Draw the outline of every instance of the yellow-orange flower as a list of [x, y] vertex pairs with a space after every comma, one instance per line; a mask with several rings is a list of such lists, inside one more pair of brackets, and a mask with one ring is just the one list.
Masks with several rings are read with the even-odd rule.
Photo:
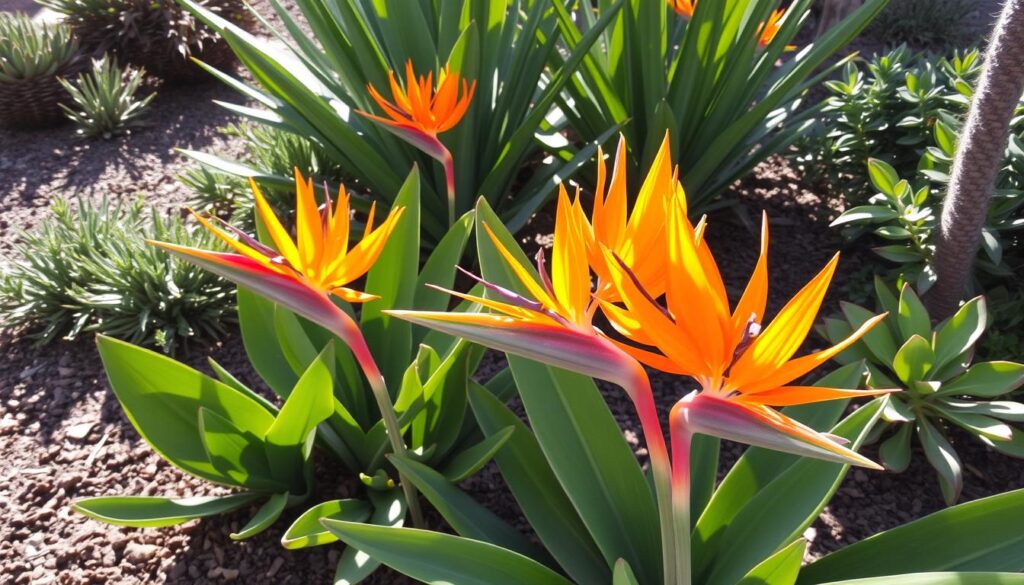
[[[781, 21], [787, 13], [786, 9], [779, 8], [773, 11], [766, 22], [763, 23], [759, 31], [759, 40], [758, 42], [760, 47], [765, 47], [770, 44], [777, 34], [781, 26]], [[786, 45], [785, 50], [790, 51], [794, 50], [797, 46], [793, 45]]]
[[687, 18], [691, 18], [693, 14], [698, 0], [668, 0], [669, 5], [680, 15]]
[[411, 129], [435, 136], [452, 128], [459, 122], [468, 109], [475, 91], [476, 82], [469, 83], [457, 73], [451, 73], [446, 65], [438, 74], [436, 89], [433, 79], [433, 72], [417, 77], [414, 72], [411, 59], [406, 64], [405, 89], [399, 84], [393, 71], [389, 73], [390, 87], [394, 101], [389, 101], [370, 83], [367, 88], [371, 96], [386, 114], [387, 118], [361, 112], [365, 116], [391, 126]]
[[763, 327], [768, 288], [768, 225], [764, 217], [760, 256], [748, 286], [732, 311], [718, 267], [703, 237], [706, 223], [694, 227], [687, 218], [684, 205], [673, 199], [669, 209], [666, 306], [661, 306], [622, 262], [613, 274], [625, 308], [604, 303], [619, 329], [632, 343], [618, 343], [621, 348], [643, 363], [663, 371], [690, 376], [700, 383], [703, 400], [718, 399], [730, 403], [722, 408], [740, 408], [750, 420], [793, 436], [832, 454], [870, 466], [874, 464], [828, 438], [776, 412], [772, 407], [777, 407], [868, 395], [874, 392], [789, 385], [851, 345], [885, 316], [877, 316], [836, 346], [791, 360], [809, 333], [838, 262], [838, 254], [777, 314], [771, 323]]

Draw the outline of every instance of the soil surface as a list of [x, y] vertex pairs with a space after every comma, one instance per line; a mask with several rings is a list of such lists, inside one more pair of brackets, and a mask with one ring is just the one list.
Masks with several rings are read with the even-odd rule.
[[[91, 338], [36, 348], [12, 331], [0, 329], [0, 524], [0, 582], [17, 584], [270, 583], [277, 585], [329, 582], [341, 547], [331, 546], [287, 552], [278, 544], [283, 531], [300, 510], [290, 511], [268, 531], [240, 544], [227, 538], [250, 518], [256, 507], [220, 517], [160, 530], [115, 528], [77, 515], [69, 507], [74, 498], [120, 494], [189, 496], [217, 493], [217, 488], [185, 475], [161, 459], [140, 439], [109, 389]], [[233, 119], [210, 100], [238, 101], [237, 94], [216, 83], [191, 87], [153, 87], [159, 94], [150, 109], [149, 126], [112, 141], [76, 141], [69, 126], [31, 133], [0, 132], [0, 264], [20, 231], [33, 229], [55, 196], [142, 197], [170, 213], [176, 213], [188, 194], [174, 179], [187, 165], [175, 147], [237, 153], [241, 145], [223, 140], [214, 130]], [[771, 225], [770, 313], [776, 311], [843, 245], [827, 224], [841, 209], [842, 201], [807, 189], [784, 160], [773, 157], [733, 189], [741, 211], [720, 210], [710, 218], [708, 241], [722, 267], [731, 295], [738, 295], [756, 259], [759, 237], [755, 230], [761, 210], [767, 210]], [[809, 559], [944, 507], [933, 472], [919, 453], [908, 471], [900, 475], [856, 470], [849, 474], [826, 510], [807, 532]], [[1024, 467], [965, 438], [953, 436], [964, 460], [969, 462], [963, 499], [972, 499], [1024, 486]], [[470, 494], [516, 526], [528, 531], [493, 464], [463, 484]], [[263, 389], [234, 334], [215, 346], [195, 351], [184, 360], [205, 372], [208, 354], [252, 387]], [[639, 426], [629, 402], [618, 388], [602, 386], [608, 403], [641, 461], [646, 459]], [[871, 270], [874, 259], [851, 249], [844, 254], [823, 313], [834, 311], [851, 275]], [[355, 489], [324, 456], [317, 463], [317, 501], [347, 496]], [[652, 378], [662, 416], [689, 388], [678, 379], [657, 375]], [[536, 247], [550, 242], [550, 215], [541, 213], [522, 236], [525, 246]], [[383, 569], [369, 582], [400, 584], [409, 580]], [[724, 445], [722, 471], [742, 452], [742, 446]], [[484, 366], [489, 372], [500, 366], [501, 356], [490, 353]], [[822, 346], [821, 340], [811, 339], [804, 351]], [[265, 3], [256, 3], [261, 12], [269, 14]], [[443, 528], [435, 514], [430, 524]]]

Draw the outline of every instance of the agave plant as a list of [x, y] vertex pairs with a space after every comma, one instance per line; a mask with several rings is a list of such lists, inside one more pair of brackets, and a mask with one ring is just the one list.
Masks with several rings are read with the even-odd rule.
[[[929, 462], [936, 471], [944, 498], [950, 505], [958, 500], [963, 484], [963, 464], [948, 436], [948, 428], [958, 427], [985, 444], [1008, 455], [1024, 458], [1024, 431], [1011, 424], [1024, 421], [1024, 405], [1012, 399], [1009, 394], [1024, 384], [1024, 364], [1002, 361], [993, 361], [971, 364], [975, 346], [987, 326], [986, 302], [981, 296], [969, 300], [949, 319], [933, 328], [929, 313], [909, 284], [904, 284], [898, 298], [880, 279], [876, 279], [876, 296], [881, 309], [898, 317], [872, 331], [838, 358], [842, 362], [864, 360], [869, 373], [867, 384], [873, 388], [899, 388], [903, 391], [888, 397], [877, 432], [885, 437], [879, 452], [884, 465], [892, 471], [904, 471], [910, 463], [912, 438], [916, 436]], [[827, 318], [823, 331], [830, 340], [840, 339], [874, 315], [872, 311], [852, 304], [843, 304], [843, 318]]]
[[59, 77], [74, 72], [80, 62], [78, 41], [74, 38], [69, 28], [63, 24], [35, 22], [23, 13], [0, 13], [0, 125], [17, 128], [29, 128], [45, 126], [60, 122], [64, 118], [57, 103], [67, 95], [58, 81]]
[[92, 70], [78, 76], [73, 83], [61, 78], [60, 83], [71, 97], [74, 107], [59, 104], [67, 115], [78, 127], [77, 132], [80, 136], [110, 138], [141, 124], [140, 116], [156, 94], [152, 93], [141, 99], [136, 99], [135, 95], [144, 78], [145, 71], [128, 68], [122, 70], [112, 58], [106, 56], [92, 62]]
[[[152, 74], [165, 80], [180, 81], [200, 81], [208, 77], [189, 60], [193, 56], [225, 68], [231, 67], [237, 62], [227, 45], [210, 29], [195, 19], [172, 0], [35, 0], [40, 4], [63, 15], [66, 22], [81, 41], [83, 49], [97, 58], [106, 53], [113, 53], [122, 62], [144, 67]], [[255, 19], [240, 0], [200, 0], [208, 9], [243, 27], [250, 28]]]

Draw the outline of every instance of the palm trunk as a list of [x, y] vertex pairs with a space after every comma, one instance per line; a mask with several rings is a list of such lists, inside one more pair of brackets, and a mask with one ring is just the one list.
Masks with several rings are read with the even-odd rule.
[[985, 57], [984, 70], [972, 101], [967, 121], [960, 138], [952, 170], [951, 180], [943, 209], [934, 260], [937, 280], [926, 299], [935, 319], [942, 319], [952, 314], [965, 294], [978, 248], [996, 175], [1003, 159], [1012, 115], [1024, 89], [1024, 0], [1006, 0]]

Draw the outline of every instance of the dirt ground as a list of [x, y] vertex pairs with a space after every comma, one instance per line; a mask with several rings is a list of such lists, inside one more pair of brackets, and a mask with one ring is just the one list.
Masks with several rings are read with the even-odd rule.
[[[90, 338], [36, 348], [0, 327], [0, 498], [0, 583], [27, 584], [249, 583], [279, 585], [328, 582], [341, 547], [331, 546], [287, 552], [278, 545], [284, 529], [301, 510], [290, 510], [272, 529], [239, 544], [227, 536], [248, 520], [254, 509], [164, 530], [114, 528], [72, 513], [69, 506], [74, 499], [94, 495], [135, 494], [188, 496], [213, 493], [213, 488], [170, 467], [139, 438], [110, 391]], [[192, 87], [158, 88], [147, 127], [112, 141], [84, 142], [73, 139], [69, 126], [28, 134], [0, 130], [0, 258], [9, 254], [20, 230], [31, 230], [56, 196], [137, 197], [175, 214], [188, 194], [174, 179], [187, 165], [175, 147], [237, 153], [241, 145], [220, 139], [214, 129], [233, 120], [213, 99], [236, 101], [236, 93], [216, 83]], [[730, 292], [737, 295], [756, 259], [759, 237], [746, 226], [766, 208], [772, 222], [770, 311], [775, 311], [843, 245], [827, 226], [839, 203], [802, 185], [795, 171], [782, 159], [772, 158], [734, 189], [747, 218], [725, 209], [712, 216], [707, 238], [722, 264]], [[920, 454], [904, 474], [852, 471], [825, 512], [807, 532], [810, 558], [942, 508], [943, 504], [933, 473]], [[978, 446], [965, 437], [953, 437], [968, 466], [964, 499], [972, 499], [1024, 486], [1024, 465]], [[514, 524], [525, 528], [495, 468], [490, 466], [463, 485], [474, 497]], [[260, 387], [235, 334], [206, 351], [196, 351], [186, 360], [203, 371], [208, 353], [253, 387]], [[619, 389], [604, 387], [608, 402], [641, 460], [646, 457], [631, 406]], [[834, 311], [848, 276], [869, 267], [872, 259], [853, 250], [844, 254], [824, 312]], [[346, 497], [354, 487], [320, 456], [317, 499]], [[655, 376], [654, 385], [663, 414], [688, 389], [671, 377]], [[544, 242], [551, 220], [542, 214], [523, 236], [529, 246]], [[370, 581], [397, 584], [409, 581], [383, 570]], [[739, 445], [725, 445], [723, 469], [743, 450]], [[9, 9], [11, 0], [0, 0], [0, 8]], [[814, 339], [805, 350], [822, 343]]]

